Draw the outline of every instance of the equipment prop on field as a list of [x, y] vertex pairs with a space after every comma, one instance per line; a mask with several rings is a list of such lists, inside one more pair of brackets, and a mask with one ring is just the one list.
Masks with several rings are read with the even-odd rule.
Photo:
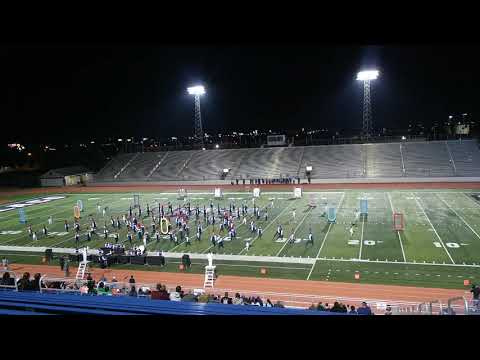
[[179, 189], [177, 195], [178, 193], [178, 195], [177, 199], [180, 200], [185, 200], [187, 196], [187, 191], [184, 189]]
[[315, 208], [317, 205], [317, 198], [312, 194], [310, 194], [309, 197], [309, 201], [308, 206], [311, 208]]
[[294, 187], [293, 197], [296, 198], [301, 198], [302, 196], [302, 188], [297, 188], [299, 187], [295, 188]]
[[253, 197], [256, 198], [260, 197], [260, 188], [254, 188], [253, 191]]
[[366, 199], [360, 199], [360, 214], [363, 215], [367, 215], [368, 213], [368, 200]]
[[24, 208], [20, 208], [19, 211], [19, 217], [20, 223], [25, 224], [27, 222], [25, 213], [25, 209]]
[[77, 200], [77, 205], [79, 209], [80, 212], [83, 212], [83, 204], [82, 200]]
[[214, 195], [215, 198], [222, 198], [223, 196], [222, 189], [220, 188], [215, 188]]
[[74, 213], [74, 218], [79, 219], [80, 219], [81, 215], [80, 217], [80, 210], [78, 206], [79, 205], [75, 205], [73, 209]]
[[332, 223], [336, 221], [336, 208], [332, 206], [329, 206], [327, 209], [327, 215], [328, 221]]
[[162, 217], [160, 221], [160, 232], [164, 235], [168, 234], [169, 222], [165, 217]]
[[134, 208], [139, 208], [140, 206], [140, 200], [139, 195], [134, 195]]
[[393, 224], [394, 230], [399, 231], [403, 231], [404, 229], [404, 218], [402, 213], [394, 213], [393, 216]]

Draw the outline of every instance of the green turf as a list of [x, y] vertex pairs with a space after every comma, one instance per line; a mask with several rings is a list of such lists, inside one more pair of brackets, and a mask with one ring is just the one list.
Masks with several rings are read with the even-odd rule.
[[[337, 281], [355, 281], [353, 275], [356, 270], [361, 272], [361, 282], [370, 283], [462, 288], [464, 279], [478, 279], [480, 269], [476, 267], [431, 266], [419, 265], [424, 262], [434, 264], [480, 265], [480, 204], [470, 196], [475, 191], [421, 190], [414, 191], [338, 190], [311, 193], [305, 192], [302, 199], [292, 200], [290, 192], [263, 193], [256, 203], [259, 207], [268, 211], [268, 221], [253, 219], [264, 231], [261, 238], [250, 232], [249, 225], [253, 216], [249, 216], [246, 226], [237, 221], [237, 239], [225, 241], [223, 250], [212, 246], [210, 239], [212, 232], [219, 233], [219, 222], [205, 229], [201, 241], [197, 242], [194, 238], [196, 228], [194, 215], [190, 221], [191, 245], [171, 243], [168, 239], [148, 243], [148, 250], [200, 253], [211, 251], [220, 254], [316, 258], [331, 259], [327, 261], [318, 260], [314, 268], [309, 264], [277, 263], [273, 264], [229, 262], [218, 267], [224, 274], [259, 276], [259, 266], [269, 266], [268, 277]], [[25, 208], [27, 219], [39, 236], [36, 243], [28, 236], [25, 225], [19, 224], [17, 211], [0, 212], [0, 245], [64, 247], [75, 247], [73, 225], [67, 235], [52, 234], [46, 238], [41, 235], [41, 228], [45, 223], [51, 232], [64, 232], [64, 219], [72, 225], [73, 207], [78, 199], [83, 200], [85, 211], [81, 214], [82, 236], [80, 246], [101, 247], [106, 241], [102, 236], [103, 225], [106, 220], [111, 235], [110, 215], [121, 217], [133, 201], [133, 193], [86, 194], [61, 194], [67, 198]], [[251, 209], [252, 203], [251, 193], [225, 193], [223, 200], [218, 201], [210, 194], [199, 191], [188, 194], [192, 207], [198, 204], [202, 208], [213, 200], [215, 213], [218, 204], [228, 208], [232, 201], [238, 206], [245, 201]], [[145, 206], [149, 202], [151, 209], [157, 209], [156, 199], [165, 204], [170, 201], [176, 206], [183, 203], [175, 194], [144, 192], [140, 194], [146, 228], [151, 233], [151, 218], [146, 218]], [[369, 216], [360, 218], [354, 227], [353, 236], [349, 232], [361, 197], [367, 197], [369, 202]], [[85, 235], [90, 214], [95, 217], [101, 236], [96, 236], [87, 244]], [[394, 211], [402, 213], [405, 221], [405, 231], [393, 231], [392, 215]], [[323, 214], [326, 203], [337, 207], [337, 220], [335, 224], [329, 224]], [[292, 244], [274, 237], [278, 223], [283, 226], [285, 238], [294, 233], [296, 242]], [[176, 265], [170, 261], [166, 268], [160, 268], [147, 266], [148, 270], [176, 271]], [[109, 208], [106, 218], [97, 212], [97, 204]], [[124, 225], [119, 232], [120, 240], [126, 243], [126, 229]], [[194, 264], [189, 271], [203, 272], [203, 264]], [[17, 260], [30, 261], [36, 257], [15, 255]], [[248, 237], [253, 242], [249, 251], [245, 251], [245, 241]], [[307, 244], [306, 240], [311, 230], [314, 238], [314, 244]], [[19, 196], [20, 200], [35, 198], [39, 195]], [[48, 227], [47, 220], [51, 215], [55, 223]], [[270, 198], [275, 198], [274, 207], [270, 208]], [[351, 260], [347, 262], [330, 261], [334, 259]], [[307, 206], [311, 202], [316, 203], [315, 209]], [[135, 237], [134, 245], [143, 244]], [[204, 228], [203, 213], [199, 219]], [[417, 264], [398, 264], [401, 262], [413, 262]], [[7, 231], [21, 231], [13, 235]], [[297, 214], [294, 220], [292, 215], [294, 209]], [[357, 262], [358, 258], [369, 262]], [[389, 263], [376, 263], [383, 260]]]

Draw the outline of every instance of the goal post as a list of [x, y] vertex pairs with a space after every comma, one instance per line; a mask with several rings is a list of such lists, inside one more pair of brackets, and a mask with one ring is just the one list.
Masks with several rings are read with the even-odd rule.
[[404, 229], [404, 217], [402, 213], [394, 213], [393, 216], [393, 229], [396, 231], [403, 231]]

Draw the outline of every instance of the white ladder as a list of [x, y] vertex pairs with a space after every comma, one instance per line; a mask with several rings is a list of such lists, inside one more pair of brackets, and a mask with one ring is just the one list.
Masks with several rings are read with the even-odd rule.
[[79, 280], [83, 280], [84, 278], [84, 276], [88, 269], [88, 260], [87, 262], [81, 261], [79, 264], [78, 271], [77, 269], [76, 279]]
[[215, 273], [215, 266], [206, 266], [205, 269], [205, 275], [204, 288], [208, 288], [206, 287], [212, 288], [214, 287]]

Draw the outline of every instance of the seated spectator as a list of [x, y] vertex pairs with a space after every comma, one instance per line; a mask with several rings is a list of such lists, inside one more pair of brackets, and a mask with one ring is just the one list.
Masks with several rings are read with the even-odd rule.
[[41, 275], [40, 273], [36, 273], [34, 276], [34, 278], [30, 283], [31, 290], [36, 291], [40, 291], [40, 281]]
[[133, 284], [133, 287], [132, 285], [128, 294], [128, 296], [137, 297], [137, 292], [135, 287]]
[[224, 297], [221, 298], [220, 302], [223, 304], [228, 304], [230, 300], [230, 303], [232, 303], [232, 299], [228, 296], [228, 292], [225, 292]]
[[392, 315], [392, 311], [391, 306], [387, 305], [385, 314], [383, 315]]
[[205, 303], [209, 302], [209, 295], [205, 293], [202, 293], [202, 294], [198, 296], [198, 302], [201, 303]]
[[193, 293], [189, 291], [187, 294], [182, 297], [181, 301], [192, 302], [197, 302], [197, 298]]
[[356, 315], [358, 314], [356, 310], [355, 306], [351, 305], [353, 306], [350, 306], [350, 309], [349, 314], [353, 314]]
[[372, 312], [370, 307], [368, 306], [366, 302], [362, 302], [361, 308], [360, 306], [357, 311], [358, 315], [372, 315]]
[[239, 293], [237, 293], [236, 292], [235, 297], [232, 302], [235, 305], [243, 305], [243, 299], [241, 298]]
[[173, 301], [181, 301], [181, 287], [179, 286], [177, 286], [174, 292], [170, 293], [170, 300]]
[[20, 291], [27, 291], [31, 289], [30, 286], [30, 276], [29, 272], [25, 272], [22, 277], [17, 283], [18, 289]]
[[105, 291], [104, 282], [102, 281], [100, 281], [97, 288], [97, 294], [100, 295], [105, 295]]
[[10, 283], [10, 276], [9, 272], [5, 272], [3, 275], [1, 282], [0, 280], [0, 285], [9, 285]]
[[312, 303], [310, 307], [309, 306], [308, 310], [316, 310], [317, 309], [316, 305]]
[[277, 301], [274, 306], [275, 307], [283, 308], [285, 307], [281, 301]]
[[323, 304], [321, 303], [323, 302], [319, 302], [317, 306], [317, 310], [320, 311], [326, 311], [326, 310]]
[[267, 299], [265, 304], [263, 305], [266, 307], [273, 307], [273, 305], [270, 300], [271, 299]]

